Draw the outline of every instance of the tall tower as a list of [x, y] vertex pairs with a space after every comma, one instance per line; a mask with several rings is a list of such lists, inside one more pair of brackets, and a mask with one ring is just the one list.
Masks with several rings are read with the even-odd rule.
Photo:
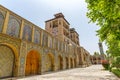
[[69, 29], [70, 26], [68, 25], [70, 25], [68, 21], [67, 21], [62, 13], [58, 13], [56, 14], [55, 14], [53, 19], [47, 20], [45, 24], [46, 24], [45, 29], [45, 30], [51, 34], [55, 37], [61, 40], [62, 41], [67, 42], [69, 45], [69, 38], [70, 34]]
[[79, 45], [77, 46], [81, 45], [79, 43], [79, 35], [75, 30], [74, 28], [70, 28], [70, 25], [68, 21], [67, 21], [62, 13], [58, 13], [54, 15], [54, 18], [49, 20], [45, 21], [45, 30], [55, 37], [62, 41], [68, 43], [66, 44]]
[[98, 43], [101, 56], [102, 61], [104, 58], [105, 60], [105, 55], [104, 54], [102, 42], [99, 40], [99, 43]]

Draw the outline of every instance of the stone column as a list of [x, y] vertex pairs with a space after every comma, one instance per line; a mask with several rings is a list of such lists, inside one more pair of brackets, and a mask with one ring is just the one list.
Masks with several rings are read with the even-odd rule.
[[27, 45], [25, 41], [22, 41], [20, 49], [20, 59], [19, 57], [20, 61], [19, 59], [20, 63], [19, 66], [20, 64], [19, 69], [18, 75], [21, 76], [25, 76], [25, 72], [26, 62], [27, 50]]
[[20, 39], [22, 39], [23, 32], [24, 24], [24, 20], [22, 20], [20, 32]]

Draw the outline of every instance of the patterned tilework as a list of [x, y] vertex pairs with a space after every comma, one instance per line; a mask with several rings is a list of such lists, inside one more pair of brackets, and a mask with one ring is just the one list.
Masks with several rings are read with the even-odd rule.
[[29, 41], [33, 40], [32, 39], [31, 35], [32, 37], [32, 27], [30, 25], [26, 24], [24, 26], [23, 35], [23, 39]]
[[0, 55], [0, 79], [2, 77], [6, 77], [14, 75], [12, 74], [13, 70], [14, 60], [14, 56], [12, 51], [9, 47], [5, 46], [0, 46], [0, 52], [1, 50]]
[[10, 15], [8, 24], [7, 33], [9, 35], [15, 37], [19, 37], [20, 25], [19, 21], [14, 17], [15, 16]]
[[0, 33], [2, 30], [3, 25], [4, 17], [0, 11]]

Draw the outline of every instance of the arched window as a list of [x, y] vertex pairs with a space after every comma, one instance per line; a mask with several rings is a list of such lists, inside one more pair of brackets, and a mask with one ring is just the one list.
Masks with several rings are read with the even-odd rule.
[[19, 37], [20, 25], [20, 24], [15, 17], [11, 16], [10, 16], [8, 24], [7, 33], [9, 35], [15, 37]]
[[4, 21], [4, 17], [0, 11], [0, 32], [2, 32], [3, 25]]

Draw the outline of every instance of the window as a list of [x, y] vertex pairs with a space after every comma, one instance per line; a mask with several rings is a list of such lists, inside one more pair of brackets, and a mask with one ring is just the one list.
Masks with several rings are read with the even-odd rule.
[[59, 23], [61, 26], [61, 21], [59, 19]]
[[58, 20], [54, 20], [56, 21], [53, 21], [53, 28], [59, 27], [58, 26]]
[[50, 24], [50, 29], [52, 26], [50, 22]]

